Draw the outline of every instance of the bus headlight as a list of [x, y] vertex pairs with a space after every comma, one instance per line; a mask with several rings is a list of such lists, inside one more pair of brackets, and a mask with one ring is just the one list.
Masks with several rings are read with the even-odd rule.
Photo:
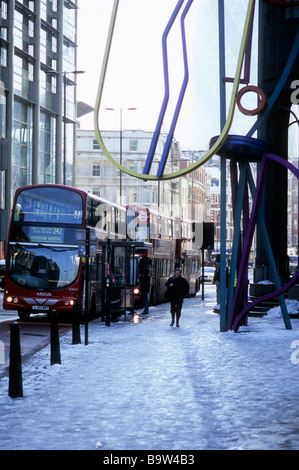
[[19, 299], [16, 297], [14, 297], [8, 296], [6, 299], [7, 302], [10, 303], [18, 303]]
[[72, 300], [65, 300], [64, 303], [65, 306], [74, 306], [75, 302], [74, 299], [70, 299]]
[[134, 291], [133, 291], [135, 295], [138, 295], [140, 292], [139, 288], [134, 288]]

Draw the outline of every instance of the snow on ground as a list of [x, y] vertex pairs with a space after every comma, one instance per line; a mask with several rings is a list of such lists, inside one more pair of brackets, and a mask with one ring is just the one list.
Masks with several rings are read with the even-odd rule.
[[[289, 314], [289, 315], [294, 314], [298, 314], [299, 312], [299, 302], [296, 300], [290, 299], [286, 299], [285, 301], [287, 310]], [[270, 317], [273, 318], [281, 318], [282, 314], [281, 315], [281, 310], [279, 306], [278, 306], [271, 309], [267, 312], [268, 318]]]
[[117, 322], [108, 327], [96, 320], [89, 325], [89, 345], [84, 345], [84, 326], [81, 331], [81, 344], [73, 346], [71, 332], [61, 339], [61, 365], [50, 365], [50, 349], [45, 348], [22, 365], [24, 398], [11, 399], [8, 395], [8, 377], [0, 378], [0, 449], [24, 449], [47, 450], [55, 449], [82, 450], [179, 450], [218, 449], [299, 449], [299, 415], [298, 392], [299, 360], [299, 319], [292, 320], [293, 330], [286, 330], [282, 318], [275, 315], [261, 318], [249, 318], [249, 326], [241, 328], [239, 333], [219, 331], [219, 315], [213, 312], [215, 301], [215, 286], [206, 286], [205, 301], [201, 300], [201, 294], [184, 302], [180, 328], [170, 327], [169, 305], [151, 307], [149, 316], [140, 316], [140, 322]]

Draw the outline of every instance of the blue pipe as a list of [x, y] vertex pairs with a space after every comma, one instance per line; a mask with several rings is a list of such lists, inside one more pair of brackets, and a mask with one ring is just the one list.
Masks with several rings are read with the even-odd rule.
[[189, 75], [187, 53], [186, 39], [185, 30], [185, 19], [193, 0], [189, 0], [182, 14], [181, 19], [181, 29], [183, 49], [184, 64], [184, 68], [185, 72], [182, 86], [180, 92], [178, 101], [176, 106], [175, 111], [171, 125], [166, 141], [161, 159], [158, 170], [157, 175], [158, 178], [162, 177], [163, 175], [169, 152], [175, 129], [182, 103], [189, 79]]
[[153, 137], [150, 147], [146, 162], [144, 167], [143, 174], [149, 174], [159, 137], [164, 117], [168, 103], [169, 97], [169, 82], [168, 71], [167, 48], [166, 43], [169, 32], [175, 20], [184, 1], [185, 0], [179, 0], [176, 6], [166, 27], [162, 37], [163, 60], [164, 70], [164, 82], [165, 90], [164, 97], [162, 105]]

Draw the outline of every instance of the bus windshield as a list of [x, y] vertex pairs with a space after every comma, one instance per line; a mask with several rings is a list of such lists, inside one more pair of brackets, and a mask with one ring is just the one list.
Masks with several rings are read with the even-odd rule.
[[7, 263], [9, 276], [15, 283], [26, 288], [47, 289], [63, 288], [73, 283], [78, 276], [80, 261], [76, 239], [76, 230], [83, 227], [83, 199], [81, 194], [68, 188], [62, 188], [55, 186], [37, 186], [23, 189], [18, 195], [15, 205], [12, 220]]
[[63, 288], [71, 284], [76, 280], [79, 270], [78, 247], [54, 247], [44, 246], [40, 244], [36, 246], [16, 243], [9, 246], [9, 256], [7, 261], [9, 274], [15, 283], [21, 286], [30, 288], [43, 289]]
[[13, 218], [14, 222], [36, 223], [57, 224], [82, 224], [83, 210], [83, 201], [81, 195], [74, 191], [68, 189], [53, 187], [37, 187], [25, 189], [19, 193], [15, 206]]

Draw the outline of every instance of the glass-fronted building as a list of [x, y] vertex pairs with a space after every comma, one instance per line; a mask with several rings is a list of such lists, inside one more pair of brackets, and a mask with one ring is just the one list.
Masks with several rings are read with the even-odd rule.
[[77, 0], [0, 0], [0, 177], [0, 259], [3, 255], [12, 200], [16, 189], [22, 186], [40, 183], [59, 183], [72, 185], [73, 181], [75, 146], [76, 98], [76, 56]]

